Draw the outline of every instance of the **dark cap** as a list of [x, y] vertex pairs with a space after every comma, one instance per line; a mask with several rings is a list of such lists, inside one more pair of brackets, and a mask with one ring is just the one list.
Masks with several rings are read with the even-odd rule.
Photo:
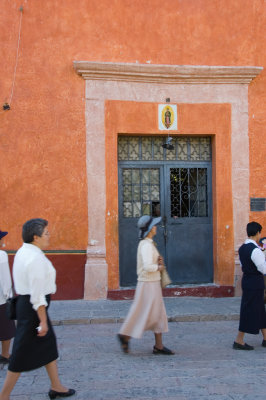
[[8, 234], [9, 233], [5, 231], [1, 231], [0, 229], [0, 240]]

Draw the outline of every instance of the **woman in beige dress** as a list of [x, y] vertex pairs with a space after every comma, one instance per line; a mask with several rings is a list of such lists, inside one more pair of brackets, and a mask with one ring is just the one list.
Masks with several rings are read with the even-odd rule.
[[160, 255], [153, 241], [153, 237], [156, 235], [157, 229], [156, 225], [161, 221], [161, 217], [155, 218], [145, 215], [139, 219], [138, 224], [140, 241], [137, 252], [137, 270], [138, 280], [134, 300], [127, 316], [119, 332], [118, 337], [122, 349], [125, 353], [129, 353], [129, 341], [131, 337], [140, 339], [145, 331], [150, 330], [154, 332], [155, 338], [155, 344], [153, 348], [153, 354], [158, 354], [171, 355], [175, 353], [164, 346], [162, 339], [162, 333], [168, 332], [168, 321], [162, 295], [161, 282], [161, 276], [160, 272], [165, 268], [163, 259]]

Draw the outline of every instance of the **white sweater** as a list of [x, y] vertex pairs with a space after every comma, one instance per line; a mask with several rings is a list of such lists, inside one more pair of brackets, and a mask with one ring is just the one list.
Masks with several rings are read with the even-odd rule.
[[152, 239], [148, 238], [144, 238], [146, 239], [140, 241], [137, 252], [137, 269], [138, 281], [157, 281], [161, 280], [160, 272], [158, 269], [158, 259], [159, 253]]

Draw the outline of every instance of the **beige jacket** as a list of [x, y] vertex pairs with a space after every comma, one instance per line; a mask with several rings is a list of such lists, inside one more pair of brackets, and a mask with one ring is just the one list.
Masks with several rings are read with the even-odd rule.
[[140, 241], [137, 252], [137, 269], [138, 281], [159, 281], [161, 278], [160, 272], [158, 269], [158, 259], [159, 253], [152, 239], [148, 238], [144, 238], [146, 239]]

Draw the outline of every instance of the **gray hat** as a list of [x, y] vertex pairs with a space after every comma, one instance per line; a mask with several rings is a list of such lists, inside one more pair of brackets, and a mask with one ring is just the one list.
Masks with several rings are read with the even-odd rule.
[[143, 215], [138, 221], [139, 234], [139, 238], [142, 239], [144, 239], [148, 234], [151, 230], [153, 226], [157, 225], [161, 220], [161, 217], [154, 218], [148, 215]]

